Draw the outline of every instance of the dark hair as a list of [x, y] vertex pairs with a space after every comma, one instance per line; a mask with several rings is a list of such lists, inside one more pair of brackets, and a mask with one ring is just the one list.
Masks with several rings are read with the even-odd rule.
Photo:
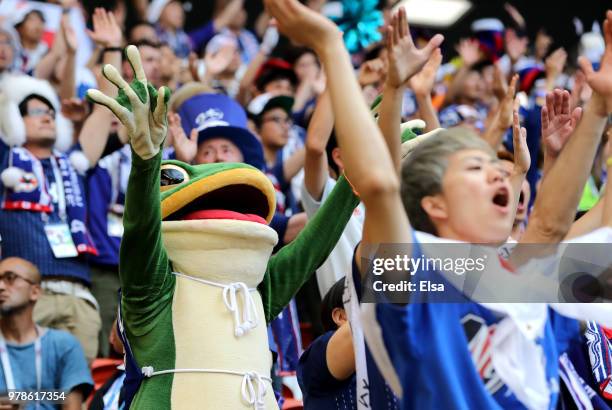
[[488, 67], [494, 66], [494, 65], [493, 61], [489, 59], [485, 59], [477, 63], [470, 67], [469, 71], [476, 71], [482, 74], [483, 71]]
[[345, 284], [345, 278], [343, 277], [332, 286], [325, 295], [321, 303], [321, 319], [323, 327], [325, 331], [337, 330], [338, 328], [332, 317], [333, 310], [337, 308], [343, 308], [343, 296]]
[[314, 54], [317, 65], [321, 65], [317, 55], [312, 49], [305, 47], [296, 47], [291, 49], [287, 52], [286, 59], [291, 65], [291, 66], [295, 66], [296, 62], [305, 54]]
[[258, 90], [263, 92], [266, 85], [274, 81], [286, 79], [291, 83], [294, 88], [297, 84], [297, 78], [293, 70], [278, 69], [274, 68], [271, 68], [264, 71], [255, 81], [255, 85]]
[[326, 149], [328, 165], [336, 174], [336, 175], [340, 176], [340, 169], [336, 163], [333, 159], [332, 153], [335, 148], [338, 147], [337, 141], [335, 133], [335, 129], [333, 129], [330, 137], [326, 146]]
[[132, 42], [133, 40], [133, 32], [137, 27], [142, 26], [147, 26], [151, 28], [155, 31], [156, 31], [156, 26], [153, 24], [145, 20], [139, 20], [131, 26], [128, 32], [128, 37]]
[[18, 29], [19, 27], [23, 25], [30, 15], [34, 14], [38, 15], [40, 19], [44, 22], [46, 21], [44, 15], [42, 11], [37, 9], [32, 9], [31, 11], [27, 12], [27, 14], [23, 17], [22, 21], [15, 25], [14, 27]]
[[18, 105], [19, 111], [22, 117], [27, 115], [28, 111], [28, 102], [35, 99], [40, 101], [47, 105], [49, 109], [55, 111], [55, 108], [50, 101], [46, 98], [40, 95], [36, 94], [30, 94]]
[[435, 235], [437, 235], [436, 229], [428, 214], [422, 207], [422, 199], [442, 192], [442, 183], [448, 164], [449, 157], [460, 150], [475, 149], [489, 153], [493, 159], [495, 154], [489, 145], [480, 137], [465, 128], [456, 127], [444, 130], [420, 144], [404, 159], [401, 169], [401, 198], [409, 220], [414, 229]]
[[380, 57], [381, 52], [386, 48], [382, 45], [378, 45], [369, 50], [365, 54], [363, 58], [363, 62], [365, 63], [367, 61], [373, 60]]
[[142, 46], [147, 46], [152, 48], [159, 49], [161, 46], [159, 42], [152, 42], [146, 39], [142, 39], [132, 44], [138, 48], [139, 48]]

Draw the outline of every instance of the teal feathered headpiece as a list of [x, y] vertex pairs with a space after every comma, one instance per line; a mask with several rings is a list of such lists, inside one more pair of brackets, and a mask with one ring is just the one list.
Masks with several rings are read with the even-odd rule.
[[383, 15], [381, 11], [376, 9], [379, 0], [363, 0], [359, 1], [349, 0], [342, 0], [343, 12], [342, 17], [334, 18], [334, 20], [344, 34], [344, 41], [347, 48], [350, 53], [356, 53], [366, 48], [373, 43], [378, 42], [382, 40], [382, 36], [378, 30], [384, 23]]

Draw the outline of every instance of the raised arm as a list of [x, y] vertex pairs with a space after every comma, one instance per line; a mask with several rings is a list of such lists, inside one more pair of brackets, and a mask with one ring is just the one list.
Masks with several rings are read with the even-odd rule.
[[[86, 119], [79, 135], [79, 142], [92, 167], [96, 164], [100, 158], [106, 145], [110, 132], [113, 115], [111, 111], [106, 107], [102, 105], [95, 105], [91, 115]], [[121, 47], [122, 35], [121, 30], [116, 21], [112, 12], [107, 12], [102, 8], [98, 8], [94, 11], [93, 18], [93, 31], [88, 32], [91, 38], [101, 47]], [[121, 66], [121, 52], [106, 52], [103, 57], [104, 66], [108, 65], [113, 66], [116, 70], [120, 70]], [[115, 88], [111, 82], [104, 79], [100, 85], [100, 90], [103, 94], [115, 96]]]
[[374, 243], [408, 243], [411, 238], [410, 227], [399, 194], [399, 177], [384, 140], [369, 111], [353, 73], [350, 57], [343, 44], [341, 34], [336, 26], [328, 19], [302, 5], [296, 0], [266, 0], [268, 11], [277, 19], [280, 31], [295, 41], [315, 50], [323, 63], [327, 77], [332, 104], [336, 120], [336, 132], [339, 145], [342, 150], [346, 174], [367, 208], [366, 220], [364, 228], [364, 239]]
[[419, 73], [410, 78], [409, 83], [410, 87], [414, 93], [417, 102], [419, 118], [426, 122], [425, 133], [441, 127], [440, 126], [437, 111], [433, 105], [431, 95], [435, 81], [436, 74], [442, 61], [442, 52], [438, 49], [433, 52], [428, 61]]
[[536, 200], [530, 222], [521, 242], [539, 243], [543, 242], [554, 243], [561, 241], [568, 231], [572, 223], [582, 190], [590, 172], [594, 157], [606, 123], [608, 114], [612, 111], [612, 11], [608, 11], [604, 27], [606, 47], [598, 72], [594, 72], [590, 62], [582, 56], [579, 63], [587, 78], [587, 82], [593, 90], [593, 94], [577, 127], [548, 174], [544, 179]]
[[66, 51], [66, 45], [62, 35], [57, 35], [54, 40], [53, 44], [49, 50], [36, 66], [33, 72], [34, 77], [49, 80], [52, 78], [56, 66]]
[[[603, 199], [602, 212], [602, 226], [612, 227], [612, 189], [609, 182], [606, 187]], [[605, 152], [607, 156], [606, 163], [607, 175], [612, 175], [612, 158], [611, 151], [610, 147], [612, 146], [611, 137], [612, 139], [612, 128], [608, 128], [608, 140]]]
[[480, 61], [481, 58], [478, 41], [474, 39], [462, 39], [456, 48], [456, 50], [461, 58], [462, 64], [454, 76], [445, 96], [445, 105], [453, 103], [460, 91], [460, 88], [464, 81], [471, 67]]
[[126, 50], [126, 54], [135, 74], [135, 79], [130, 85], [123, 79], [114, 67], [108, 65], [103, 67], [103, 75], [119, 89], [119, 97], [114, 99], [96, 90], [88, 90], [87, 96], [96, 103], [106, 106], [112, 111], [126, 128], [132, 148], [132, 168], [129, 179], [123, 220], [124, 224], [124, 234], [121, 244], [119, 273], [124, 300], [130, 300], [141, 304], [157, 297], [162, 290], [171, 286], [174, 280], [169, 274], [169, 262], [163, 246], [161, 234], [160, 175], [162, 151], [160, 147], [166, 134], [167, 122], [167, 105], [170, 95], [170, 90], [163, 86], [157, 91], [147, 83], [138, 50], [135, 46], [129, 46]]
[[516, 89], [516, 83], [518, 79], [518, 75], [514, 75], [511, 80], [505, 95], [500, 102], [498, 106], [491, 122], [481, 137], [495, 150], [497, 150], [504, 136], [509, 128], [513, 123], [513, 109], [515, 101], [514, 97]]
[[344, 177], [340, 177], [336, 185], [320, 208], [295, 239], [283, 247], [270, 258], [264, 280], [259, 287], [264, 305], [267, 321], [273, 319], [289, 302], [294, 295], [315, 271], [327, 258], [335, 246], [359, 201], [353, 192], [350, 185]]
[[326, 148], [331, 134], [333, 130], [334, 119], [329, 92], [326, 90], [319, 97], [307, 130], [305, 159], [304, 166], [304, 185], [309, 195], [316, 201], [321, 201], [324, 188], [329, 175]]
[[552, 167], [576, 126], [582, 115], [582, 108], [578, 107], [574, 108], [570, 114], [570, 96], [568, 92], [557, 89], [546, 94], [546, 104], [542, 107], [541, 114], [541, 128], [542, 142], [544, 146], [544, 159], [543, 172], [544, 178]]
[[63, 14], [61, 20], [61, 24], [60, 28], [62, 36], [66, 45], [66, 52], [64, 64], [64, 68], [60, 82], [59, 96], [61, 100], [73, 98], [76, 94], [76, 78], [76, 62], [77, 40], [76, 34], [70, 23], [68, 14]]
[[279, 37], [278, 31], [276, 27], [269, 25], [264, 35], [258, 52], [250, 62], [243, 76], [240, 80], [239, 89], [237, 99], [242, 104], [247, 105], [250, 95], [251, 86], [253, 83], [259, 70], [268, 58], [271, 53], [278, 43]]
[[518, 101], [515, 101], [515, 104], [513, 112], [513, 136], [514, 164], [513, 171], [510, 180], [514, 194], [512, 210], [515, 214], [520, 198], [521, 188], [531, 164], [531, 159], [529, 150], [527, 144], [527, 132], [525, 128], [520, 125], [518, 109]]
[[421, 70], [432, 54], [443, 41], [443, 37], [439, 34], [433, 37], [423, 49], [417, 49], [411, 38], [405, 10], [403, 6], [392, 18], [391, 26], [387, 27], [386, 46], [388, 54], [388, 72], [386, 78], [380, 110], [380, 115], [378, 123], [384, 137], [397, 173], [399, 174], [401, 153], [400, 147], [401, 141], [401, 113], [403, 98], [407, 82], [410, 78]]
[[289, 181], [304, 167], [305, 155], [305, 148], [302, 147], [293, 153], [288, 158], [283, 161], [283, 176], [285, 181]]

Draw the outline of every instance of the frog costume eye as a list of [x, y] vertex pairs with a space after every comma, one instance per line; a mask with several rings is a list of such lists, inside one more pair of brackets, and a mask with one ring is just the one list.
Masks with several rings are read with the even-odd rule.
[[163, 164], [161, 167], [160, 183], [161, 185], [160, 189], [162, 192], [171, 188], [175, 186], [189, 181], [189, 175], [186, 170], [176, 165], [172, 164]]

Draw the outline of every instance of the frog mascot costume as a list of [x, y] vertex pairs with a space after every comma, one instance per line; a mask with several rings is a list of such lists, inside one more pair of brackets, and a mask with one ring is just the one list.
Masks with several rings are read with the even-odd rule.
[[242, 163], [222, 163], [193, 166], [177, 161], [161, 161], [161, 146], [166, 135], [169, 91], [166, 87], [156, 90], [147, 82], [136, 46], [129, 46], [125, 51], [136, 77], [129, 85], [111, 65], [103, 67], [103, 75], [119, 89], [118, 97], [113, 99], [96, 90], [88, 90], [88, 98], [109, 108], [126, 128], [132, 149], [132, 165], [126, 197], [123, 238], [120, 251], [121, 313], [121, 330], [127, 338], [127, 407], [142, 409], [278, 409], [270, 378], [272, 359], [268, 346], [266, 323], [275, 317], [332, 250], [358, 202], [348, 182], [342, 177], [327, 202], [295, 240], [271, 257], [272, 250], [278, 239], [276, 232], [268, 226], [275, 210], [275, 191], [267, 177], [257, 169]]

